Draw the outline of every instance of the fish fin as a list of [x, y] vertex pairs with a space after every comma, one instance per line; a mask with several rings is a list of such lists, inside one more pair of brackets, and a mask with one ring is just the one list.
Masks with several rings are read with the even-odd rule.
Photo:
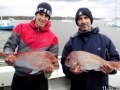
[[33, 71], [29, 74], [35, 74], [41, 71], [39, 70], [31, 70]]
[[83, 70], [81, 71], [87, 72], [90, 70]]
[[5, 59], [7, 56], [5, 53], [1, 52], [0, 53], [0, 58]]
[[44, 72], [45, 77], [48, 78], [50, 77], [52, 73], [46, 73]]

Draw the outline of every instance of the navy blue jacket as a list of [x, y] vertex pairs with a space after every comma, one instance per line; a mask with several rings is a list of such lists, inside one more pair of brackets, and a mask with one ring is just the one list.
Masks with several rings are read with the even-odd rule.
[[[89, 32], [85, 33], [81, 33], [78, 31], [74, 36], [70, 38], [68, 42], [66, 44], [63, 51], [62, 56], [61, 62], [63, 69], [63, 71], [68, 78], [71, 79], [71, 90], [102, 90], [102, 89], [107, 87], [108, 85], [108, 74], [105, 74], [100, 71], [94, 71], [92, 70], [88, 72], [80, 73], [82, 74], [77, 74], [77, 75], [70, 72], [68, 66], [67, 68], [64, 64], [65, 60], [69, 53], [73, 51], [77, 51], [81, 50], [90, 52], [99, 56], [106, 60], [110, 61], [119, 60], [119, 56], [118, 52], [117, 52], [115, 47], [111, 40], [106, 36], [100, 33], [99, 34], [99, 30], [98, 27], [93, 29]], [[116, 70], [114, 70], [111, 74], [113, 73], [114, 75], [116, 72]]]

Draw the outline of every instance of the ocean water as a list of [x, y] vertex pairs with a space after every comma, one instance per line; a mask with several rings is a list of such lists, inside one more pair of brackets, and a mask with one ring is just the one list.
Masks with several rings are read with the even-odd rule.
[[[73, 36], [75, 32], [76, 33], [78, 31], [78, 27], [76, 25], [74, 20], [70, 21], [54, 20], [52, 20], [51, 23], [51, 30], [58, 36], [59, 40], [59, 55], [63, 54], [62, 53], [62, 51], [66, 42], [67, 42], [71, 35], [72, 36]], [[93, 23], [93, 27], [99, 27], [100, 29], [100, 33], [102, 33], [106, 35], [111, 38], [111, 39], [115, 45], [119, 53], [120, 51], [120, 28], [118, 27], [110, 27], [106, 26], [107, 21], [101, 20], [94, 20]], [[9, 37], [11, 33], [11, 31], [6, 31], [0, 30], [0, 51], [3, 51], [3, 47], [5, 43]], [[28, 20], [15, 20], [14, 26], [15, 25], [16, 25], [20, 23], [25, 23], [30, 21]]]

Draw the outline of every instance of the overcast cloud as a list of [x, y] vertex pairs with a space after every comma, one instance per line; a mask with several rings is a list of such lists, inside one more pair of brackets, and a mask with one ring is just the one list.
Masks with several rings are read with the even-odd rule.
[[102, 18], [108, 18], [113, 19], [111, 18], [119, 17], [120, 19], [120, 0], [0, 0], [0, 7], [1, 15], [10, 16], [33, 16], [35, 12], [37, 6], [40, 2], [44, 2], [45, 1], [51, 4], [51, 5], [53, 9], [52, 17], [53, 16], [70, 16], [74, 17], [76, 12], [79, 9], [77, 8], [83, 7], [87, 7], [92, 11], [93, 17]]

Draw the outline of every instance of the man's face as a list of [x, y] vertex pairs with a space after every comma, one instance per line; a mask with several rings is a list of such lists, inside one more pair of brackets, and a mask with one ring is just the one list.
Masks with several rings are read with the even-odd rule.
[[46, 24], [49, 20], [49, 16], [47, 14], [43, 13], [38, 13], [37, 12], [36, 17], [35, 23], [36, 27], [40, 28], [44, 28]]
[[87, 32], [91, 30], [91, 22], [90, 18], [86, 15], [80, 15], [77, 22], [80, 29], [78, 29], [82, 32]]

